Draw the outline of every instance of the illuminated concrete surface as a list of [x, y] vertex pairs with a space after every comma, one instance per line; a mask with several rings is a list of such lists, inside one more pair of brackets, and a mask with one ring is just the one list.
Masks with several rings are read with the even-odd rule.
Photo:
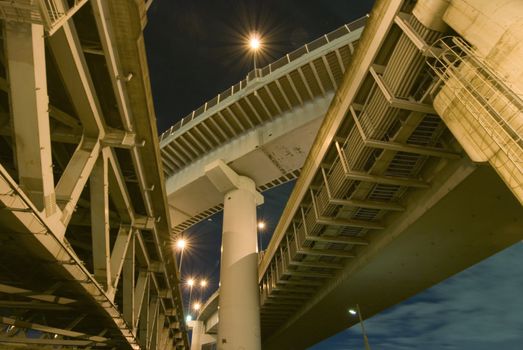
[[170, 244], [170, 220], [161, 170], [161, 162], [142, 34], [146, 21], [148, 1], [33, 1], [1, 2], [0, 7], [3, 28], [0, 83], [3, 95], [0, 117], [0, 227], [2, 232], [0, 247], [0, 322], [2, 326], [0, 344], [7, 347], [44, 348], [171, 349], [188, 347], [188, 338], [183, 325], [183, 314], [177, 269]]
[[[142, 34], [150, 1], [73, 1], [21, 1], [0, 4], [4, 28], [0, 86], [5, 98], [0, 101], [0, 225], [1, 229], [0, 316], [4, 329], [0, 342], [7, 345], [152, 349], [189, 348], [172, 241], [187, 228], [223, 208], [224, 192], [208, 165], [221, 161], [238, 175], [251, 179], [250, 196], [297, 178], [296, 185], [269, 246], [256, 267], [256, 243], [251, 235], [236, 253], [249, 255], [249, 262], [223, 289], [252, 278], [243, 326], [251, 329], [259, 321], [263, 349], [304, 349], [355, 323], [345, 316], [348, 308], [358, 304], [367, 318], [523, 239], [522, 181], [522, 31], [523, 5], [513, 1], [460, 0], [378, 1], [369, 17], [349, 24], [248, 75], [246, 79], [214, 98], [162, 135], [157, 137]], [[219, 297], [216, 293], [193, 323], [195, 346], [217, 342], [219, 348], [226, 348], [219, 320]], [[251, 211], [260, 200], [251, 200], [249, 206], [234, 204], [225, 223], [237, 225], [234, 207]], [[254, 229], [252, 215], [244, 215], [245, 225]]]
[[[321, 125], [271, 242], [259, 265], [260, 301], [263, 349], [301, 349], [316, 343], [354, 324], [347, 316], [347, 309], [359, 304], [366, 318], [413, 295], [523, 239], [521, 162], [522, 156], [522, 103], [518, 77], [521, 69], [514, 57], [521, 57], [519, 42], [522, 6], [509, 1], [500, 3], [457, 1], [419, 1], [415, 4], [401, 1], [377, 1], [342, 81]], [[199, 320], [211, 319], [213, 303]], [[452, 27], [460, 36], [443, 39]]]

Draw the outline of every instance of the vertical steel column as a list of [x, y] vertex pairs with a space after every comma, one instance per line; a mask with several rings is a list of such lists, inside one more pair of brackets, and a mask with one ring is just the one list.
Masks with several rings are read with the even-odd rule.
[[158, 313], [157, 317], [156, 324], [152, 341], [151, 346], [152, 349], [157, 349], [161, 350], [165, 349], [162, 346], [163, 339], [163, 334], [164, 330], [168, 331], [168, 328], [165, 327], [165, 315], [164, 315], [160, 305], [159, 305], [158, 309]]
[[149, 309], [150, 293], [150, 289], [151, 282], [148, 277], [148, 282], [145, 289], [142, 301], [142, 305], [138, 319], [139, 319], [138, 330], [138, 338], [141, 345], [143, 349], [148, 349], [148, 338], [150, 327], [149, 322], [150, 324], [150, 319], [149, 315], [152, 310]]
[[[110, 262], [111, 282], [112, 290], [116, 291], [118, 284], [126, 259], [126, 254], [133, 236], [132, 229], [130, 226], [123, 226], [121, 225], [115, 242], [111, 253]], [[115, 294], [112, 294], [113, 299]]]
[[45, 210], [46, 215], [52, 215], [56, 210], [56, 205], [52, 164], [49, 118], [44, 37], [43, 25], [5, 22], [5, 41], [10, 89], [11, 112], [13, 123], [13, 139], [15, 140], [16, 158], [20, 186], [40, 210]]
[[135, 235], [133, 231], [129, 246], [127, 250], [123, 267], [123, 288], [122, 292], [123, 296], [123, 317], [129, 328], [134, 329], [135, 321], [134, 311], [135, 307], [134, 301], [135, 264]]
[[111, 265], [110, 242], [109, 211], [108, 170], [108, 159], [106, 149], [104, 149], [98, 158], [92, 171], [90, 179], [91, 216], [92, 238], [92, 247], [94, 274], [95, 278], [104, 286], [107, 292], [112, 288], [111, 283], [111, 273], [110, 269]]
[[159, 297], [156, 295], [150, 297], [150, 301], [148, 305], [148, 314], [147, 337], [147, 348], [152, 349], [156, 349], [152, 347], [153, 339], [157, 333], [156, 328], [158, 319], [159, 311], [159, 302], [160, 304]]
[[138, 275], [138, 276], [134, 292], [134, 312], [133, 317], [134, 319], [133, 330], [136, 335], [138, 325], [138, 321], [141, 319], [142, 309], [144, 305], [143, 302], [146, 296], [148, 287], [149, 278], [149, 274], [146, 270], [141, 270]]

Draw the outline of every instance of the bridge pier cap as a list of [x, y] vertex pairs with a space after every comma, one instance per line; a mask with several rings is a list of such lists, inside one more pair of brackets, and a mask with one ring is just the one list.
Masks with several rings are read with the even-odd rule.
[[257, 192], [254, 181], [247, 177], [239, 175], [221, 160], [217, 160], [205, 167], [206, 175], [217, 189], [224, 195], [224, 204], [220, 275], [219, 320], [217, 346], [220, 350], [235, 350], [242, 349], [257, 350], [261, 349], [260, 322], [259, 315], [259, 300], [257, 263], [258, 259], [256, 206], [263, 203], [263, 196]]

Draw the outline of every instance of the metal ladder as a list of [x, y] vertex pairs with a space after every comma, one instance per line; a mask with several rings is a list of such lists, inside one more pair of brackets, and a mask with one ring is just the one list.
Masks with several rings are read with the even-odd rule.
[[[523, 204], [523, 98], [513, 91], [507, 82], [498, 75], [495, 70], [462, 39], [458, 37], [448, 37], [440, 40], [436, 44], [441, 50], [438, 55], [429, 59], [428, 63], [437, 78], [432, 93], [435, 100], [441, 94], [450, 103], [458, 103], [468, 112], [466, 116], [457, 108], [448, 107], [445, 113], [459, 121], [470, 135], [476, 134], [475, 142], [477, 147], [481, 150]], [[499, 150], [506, 157], [494, 156]], [[441, 115], [444, 120], [446, 115]]]

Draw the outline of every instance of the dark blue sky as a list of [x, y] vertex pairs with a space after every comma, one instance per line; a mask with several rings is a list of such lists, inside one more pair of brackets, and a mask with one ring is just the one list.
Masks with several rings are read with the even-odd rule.
[[[523, 289], [523, 242], [513, 246], [450, 278], [394, 307], [364, 322], [372, 349], [388, 350], [523, 350], [523, 298], [521, 297]], [[311, 350], [330, 350], [363, 349], [363, 343], [359, 324], [311, 348]]]
[[[263, 33], [265, 40], [270, 46], [270, 52], [261, 59], [262, 66], [334, 29], [367, 13], [373, 1], [325, 0], [259, 0], [220, 1], [214, 0], [155, 0], [149, 11], [149, 20], [145, 35], [158, 127], [160, 133], [222, 91], [241, 80], [252, 68], [252, 58], [244, 52], [242, 35], [254, 29]], [[484, 350], [496, 348], [500, 350], [523, 350], [523, 243], [517, 245], [370, 319], [365, 323], [373, 349], [385, 350], [444, 349]], [[210, 286], [204, 294], [208, 296], [217, 288], [219, 277], [219, 255], [221, 236], [221, 213], [186, 231], [193, 247], [184, 254], [183, 276], [204, 276], [210, 280]], [[265, 203], [257, 212], [269, 223], [263, 238], [266, 246], [293, 185], [288, 184], [265, 193]], [[357, 325], [311, 348], [317, 350], [363, 349], [360, 329]], [[199, 289], [193, 292], [193, 301], [199, 298]]]

